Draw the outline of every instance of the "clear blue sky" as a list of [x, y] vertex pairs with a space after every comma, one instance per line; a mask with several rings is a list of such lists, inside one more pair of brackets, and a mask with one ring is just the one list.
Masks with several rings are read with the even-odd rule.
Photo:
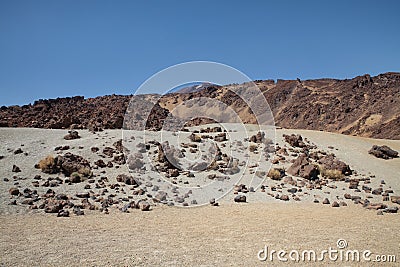
[[294, 79], [298, 77], [302, 79], [326, 77], [347, 78], [368, 73], [374, 75], [389, 71], [400, 71], [400, 1], [245, 1], [103, 1], [99, 0], [71, 1], [40, 1], [0, 0], [0, 105], [23, 104], [32, 103], [35, 99], [79, 95], [90, 97], [108, 94], [130, 94], [148, 78], [155, 73], [174, 64], [195, 60], [209, 60], [223, 63], [239, 69], [253, 79]]

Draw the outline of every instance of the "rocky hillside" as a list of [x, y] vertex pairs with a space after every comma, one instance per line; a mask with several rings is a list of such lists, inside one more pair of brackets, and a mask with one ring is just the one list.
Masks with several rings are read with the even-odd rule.
[[[330, 79], [302, 80], [280, 80], [276, 82], [269, 80], [255, 82], [262, 91], [269, 104], [274, 115], [276, 125], [286, 128], [291, 128], [320, 130], [368, 137], [392, 139], [400, 139], [400, 73], [386, 73], [373, 77], [366, 75], [344, 80]], [[70, 128], [88, 128], [94, 130], [98, 128], [121, 128], [126, 109], [132, 96], [122, 96], [113, 95], [86, 99], [82, 97], [62, 98], [36, 101], [33, 105], [1, 107], [0, 112], [0, 127]], [[185, 93], [174, 93], [163, 96], [159, 101], [153, 120], [158, 123], [176, 106], [184, 101], [198, 97], [205, 97], [217, 99], [232, 107], [239, 115], [244, 122], [254, 122], [253, 116], [242, 100], [229, 89], [246, 89], [246, 84], [217, 87], [209, 86], [200, 91]], [[144, 96], [146, 104], [157, 97], [153, 95]], [[201, 123], [200, 119], [195, 123]]]
[[278, 81], [277, 85], [264, 93], [273, 111], [277, 125], [288, 128], [295, 128], [319, 130], [369, 137], [395, 139], [400, 139], [400, 73], [387, 73], [372, 77], [366, 75], [347, 80], [340, 80], [326, 79], [303, 81]]

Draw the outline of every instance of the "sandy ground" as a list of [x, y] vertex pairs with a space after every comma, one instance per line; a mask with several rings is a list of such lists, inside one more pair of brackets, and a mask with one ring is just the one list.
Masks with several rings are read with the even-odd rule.
[[[33, 177], [39, 173], [44, 178], [57, 175], [47, 175], [32, 167], [42, 158], [50, 154], [65, 153], [53, 151], [56, 146], [67, 145], [71, 147], [68, 151], [82, 156], [92, 163], [97, 159], [111, 160], [89, 150], [94, 146], [101, 148], [111, 145], [123, 136], [120, 130], [110, 130], [95, 134], [79, 130], [82, 139], [64, 141], [65, 130], [26, 129], [0, 128], [0, 155], [5, 156], [0, 162], [0, 266], [57, 266], [61, 265], [82, 266], [271, 266], [275, 265], [292, 266], [293, 262], [282, 263], [277, 260], [262, 262], [257, 259], [257, 252], [267, 246], [273, 250], [313, 249], [318, 252], [330, 247], [335, 248], [337, 239], [346, 239], [349, 249], [370, 250], [375, 254], [396, 255], [400, 261], [399, 214], [385, 214], [379, 217], [375, 211], [367, 210], [342, 198], [346, 192], [369, 199], [373, 202], [382, 202], [382, 197], [349, 190], [346, 182], [334, 182], [335, 188], [325, 187], [321, 190], [310, 190], [303, 188], [300, 202], [293, 201], [283, 202], [258, 190], [254, 193], [247, 194], [248, 203], [237, 204], [232, 201], [234, 195], [230, 194], [220, 200], [221, 207], [173, 208], [157, 204], [150, 213], [132, 209], [129, 213], [121, 213], [115, 206], [108, 215], [97, 211], [85, 211], [85, 216], [72, 216], [68, 218], [58, 218], [53, 214], [46, 214], [39, 210], [31, 211], [24, 205], [7, 205], [11, 200], [8, 189], [14, 185], [20, 188], [31, 187]], [[366, 152], [375, 144], [385, 144], [400, 152], [400, 141], [369, 139], [315, 131], [278, 129], [276, 133], [276, 142], [282, 147], [286, 145], [281, 134], [299, 133], [324, 151], [332, 152], [358, 173], [356, 177], [372, 177], [368, 186], [394, 190], [394, 195], [400, 195], [400, 159], [384, 160], [375, 158]], [[95, 177], [106, 176], [115, 183], [116, 174], [128, 172], [124, 166], [94, 170]], [[52, 189], [71, 195], [83, 191], [84, 183], [69, 185], [64, 184]], [[315, 198], [321, 200], [325, 198], [347, 202], [348, 206], [338, 208], [312, 203]], [[338, 265], [353, 266], [381, 266], [379, 262], [345, 262]], [[311, 264], [315, 266], [327, 265], [337, 266], [338, 262], [326, 261]], [[269, 187], [282, 183], [268, 179], [263, 183]], [[21, 173], [10, 172], [14, 163], [21, 168]], [[288, 187], [284, 185], [277, 192], [287, 194]], [[127, 195], [108, 189], [122, 199]], [[311, 262], [297, 262], [298, 266], [310, 266]], [[43, 194], [48, 188], [40, 186], [36, 189]], [[266, 162], [261, 162], [259, 168], [270, 168]], [[20, 148], [25, 152], [16, 155], [12, 152]], [[246, 174], [254, 172], [255, 168], [248, 168]], [[385, 185], [381, 185], [381, 180], [385, 180]], [[392, 262], [386, 266], [395, 266]], [[7, 183], [3, 178], [10, 178]], [[390, 207], [396, 204], [387, 203]]]
[[245, 204], [228, 204], [217, 207], [204, 207], [188, 209], [160, 207], [150, 212], [134, 211], [128, 214], [118, 212], [107, 215], [95, 213], [79, 217], [61, 218], [41, 214], [0, 216], [0, 248], [1, 254], [0, 265], [9, 266], [64, 266], [234, 266], [325, 266], [394, 266], [394, 263], [386, 264], [374, 262], [334, 262], [327, 259], [321, 262], [281, 262], [275, 258], [273, 262], [258, 260], [257, 253], [267, 245], [269, 249], [292, 251], [315, 250], [317, 253], [330, 247], [337, 249], [336, 243], [339, 238], [347, 241], [348, 247], [342, 250], [371, 250], [373, 260], [376, 254], [393, 255], [400, 257], [400, 221], [398, 215], [394, 214], [379, 216], [374, 212], [357, 207], [333, 208], [315, 204], [292, 204], [284, 203]]

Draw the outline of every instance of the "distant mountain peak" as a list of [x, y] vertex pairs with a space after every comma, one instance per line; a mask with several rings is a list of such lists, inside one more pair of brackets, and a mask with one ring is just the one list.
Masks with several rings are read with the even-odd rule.
[[179, 94], [188, 93], [193, 93], [201, 91], [210, 87], [212, 87], [217, 86], [217, 85], [207, 82], [197, 82], [195, 83], [186, 84], [184, 85], [179, 87], [172, 90], [171, 89], [171, 93], [181, 93]]

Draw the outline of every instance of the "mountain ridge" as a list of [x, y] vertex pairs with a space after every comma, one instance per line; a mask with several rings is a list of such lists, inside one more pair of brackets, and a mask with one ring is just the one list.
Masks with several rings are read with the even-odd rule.
[[[277, 126], [288, 128], [319, 130], [344, 134], [387, 139], [400, 139], [400, 73], [394, 72], [388, 72], [371, 77], [367, 74], [349, 79], [332, 79], [328, 78], [303, 80], [259, 80], [253, 81], [263, 93], [271, 108]], [[43, 100], [37, 100], [32, 104], [20, 106], [0, 107], [0, 127], [72, 128], [85, 129], [108, 128], [113, 129], [122, 127], [125, 112], [129, 104], [132, 95], [110, 95], [86, 99], [81, 96]], [[222, 86], [206, 86], [200, 90], [185, 93], [175, 92], [167, 94], [158, 99], [158, 114], [166, 114], [181, 103], [191, 98], [202, 97], [218, 99], [233, 108], [246, 123], [255, 123], [250, 110], [244, 106], [243, 101], [231, 90], [239, 88], [244, 88], [247, 84], [233, 84]], [[156, 95], [143, 95], [143, 98], [151, 102], [160, 97]], [[161, 124], [162, 118], [157, 117], [155, 123]]]

